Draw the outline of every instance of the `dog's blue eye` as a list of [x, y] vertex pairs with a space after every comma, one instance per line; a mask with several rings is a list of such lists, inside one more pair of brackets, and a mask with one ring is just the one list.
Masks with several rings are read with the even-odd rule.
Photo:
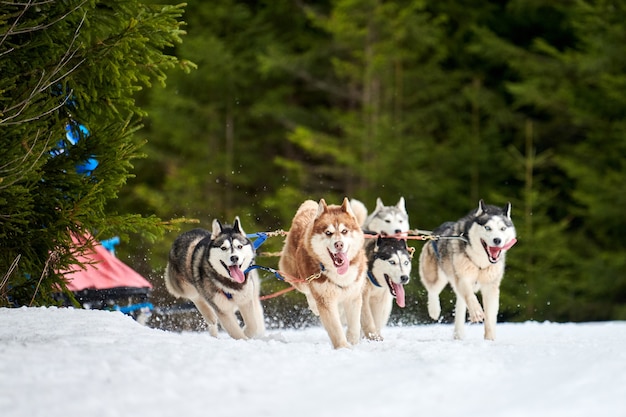
[[389, 262], [391, 265], [395, 265], [396, 264], [395, 260], [389, 260]]
[[405, 261], [404, 264], [406, 266], [407, 266], [411, 263], [409, 261]]
[[490, 226], [485, 226], [485, 230], [487, 231], [491, 231], [492, 230]]
[[331, 236], [333, 233], [331, 231], [327, 231], [324, 233], [328, 236]]
[[501, 231], [505, 231], [507, 228], [508, 227], [504, 226], [501, 228]]

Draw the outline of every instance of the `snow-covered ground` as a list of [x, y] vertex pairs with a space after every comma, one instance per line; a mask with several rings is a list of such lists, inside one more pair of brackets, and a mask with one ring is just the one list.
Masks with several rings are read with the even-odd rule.
[[386, 328], [384, 342], [364, 342], [350, 350], [334, 351], [324, 330], [318, 327], [296, 330], [271, 330], [264, 340], [235, 341], [222, 334], [217, 340], [204, 333], [175, 333], [144, 327], [118, 312], [47, 308], [0, 309], [0, 415], [8, 417], [102, 416], [305, 417], [419, 416], [594, 417], [626, 416], [626, 322], [571, 324], [539, 323], [499, 324], [497, 342], [482, 341], [482, 325], [470, 325], [466, 341], [452, 341], [452, 326], [441, 324]]

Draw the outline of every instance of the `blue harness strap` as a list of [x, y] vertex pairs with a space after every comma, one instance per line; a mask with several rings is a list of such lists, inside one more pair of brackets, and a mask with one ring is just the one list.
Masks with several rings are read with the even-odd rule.
[[431, 244], [436, 257], [438, 260], [439, 261], [441, 260], [441, 256], [438, 249], [437, 243], [435, 240], [431, 240]]
[[244, 272], [244, 274], [246, 274], [250, 271], [254, 269], [260, 269], [273, 274], [278, 279], [282, 281], [284, 281], [284, 279], [277, 270], [269, 267], [258, 265], [255, 264], [248, 267]]
[[253, 242], [253, 246], [255, 250], [257, 249], [267, 240], [268, 236], [266, 233], [262, 232], [259, 232], [255, 233], [247, 234], [246, 237], [250, 239], [252, 238], [256, 238]]
[[372, 284], [377, 287], [382, 287], [378, 282], [373, 275], [371, 271], [368, 270], [367, 272], [367, 276]]

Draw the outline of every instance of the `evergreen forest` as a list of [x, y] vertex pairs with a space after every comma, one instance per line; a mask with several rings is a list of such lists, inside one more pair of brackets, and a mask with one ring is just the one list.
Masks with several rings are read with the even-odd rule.
[[[215, 217], [228, 224], [238, 215], [246, 232], [287, 230], [298, 205], [307, 198], [339, 204], [344, 197], [357, 198], [373, 211], [377, 197], [390, 206], [404, 196], [412, 229], [432, 230], [444, 221], [456, 220], [477, 207], [479, 199], [501, 206], [510, 201], [519, 242], [509, 251], [501, 294], [500, 320], [591, 321], [626, 320], [626, 3], [612, 0], [392, 0], [270, 1], [190, 0], [184, 5], [162, 5], [163, 1], [65, 1], [39, 4], [47, 13], [4, 3], [0, 7], [0, 241], [0, 273], [10, 285], [0, 286], [3, 300], [31, 300], [35, 278], [49, 276], [51, 288], [60, 282], [49, 262], [72, 263], [67, 231], [88, 230], [98, 238], [122, 236], [118, 256], [160, 287], [170, 245], [179, 232], [197, 226], [208, 228]], [[49, 157], [70, 118], [86, 125], [91, 133], [69, 152]], [[416, 256], [407, 294], [406, 314], [425, 321], [426, 296], [418, 277]], [[92, 155], [100, 162], [90, 176], [76, 174], [71, 167]], [[263, 277], [262, 294], [287, 286], [269, 274]], [[270, 238], [262, 247], [263, 253], [280, 251], [282, 238]], [[302, 301], [303, 296], [294, 292], [271, 301], [285, 305]], [[277, 256], [258, 256], [257, 263], [276, 268]], [[53, 301], [43, 293], [34, 302], [45, 306]], [[424, 242], [410, 241], [419, 253]]]

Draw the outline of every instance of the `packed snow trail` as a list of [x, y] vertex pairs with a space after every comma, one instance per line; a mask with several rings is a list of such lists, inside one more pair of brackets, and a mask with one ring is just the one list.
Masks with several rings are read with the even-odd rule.
[[452, 326], [440, 324], [385, 328], [382, 342], [363, 342], [352, 349], [333, 350], [323, 328], [273, 330], [262, 340], [236, 341], [221, 333], [217, 340], [206, 333], [177, 333], [147, 328], [118, 312], [47, 308], [0, 309], [0, 409], [6, 417], [104, 416], [201, 417], [255, 416], [290, 417], [384, 416], [551, 417], [626, 416], [626, 322], [567, 324], [544, 323], [498, 324], [496, 342], [482, 341], [482, 325], [471, 325], [465, 341], [452, 341]]

